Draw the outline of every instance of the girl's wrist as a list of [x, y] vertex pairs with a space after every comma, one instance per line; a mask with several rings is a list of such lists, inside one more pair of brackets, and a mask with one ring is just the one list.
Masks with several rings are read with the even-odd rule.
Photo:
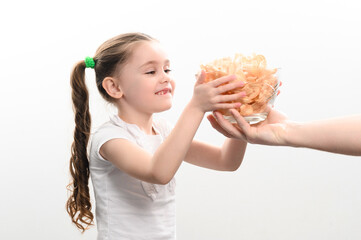
[[194, 99], [193, 97], [189, 103], [188, 102], [187, 108], [191, 111], [198, 115], [199, 114], [203, 114], [203, 115], [207, 112], [203, 110], [200, 104], [197, 104], [195, 100]]
[[199, 107], [191, 103], [189, 103], [186, 107], [187, 113], [188, 111], [189, 116], [193, 117], [191, 118], [198, 117], [203, 118], [205, 114], [205, 112]]
[[233, 137], [228, 138], [226, 139], [231, 142], [239, 145], [240, 144], [247, 144], [247, 141], [244, 140], [239, 138]]

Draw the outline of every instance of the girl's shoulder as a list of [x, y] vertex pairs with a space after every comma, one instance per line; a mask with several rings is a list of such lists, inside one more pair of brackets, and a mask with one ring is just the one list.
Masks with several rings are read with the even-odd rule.
[[119, 138], [128, 140], [132, 142], [136, 142], [136, 138], [128, 128], [124, 126], [118, 124], [111, 119], [98, 127], [97, 127], [95, 131], [91, 134], [90, 139], [90, 147], [89, 151], [91, 163], [93, 159], [99, 159], [107, 162], [100, 154], [100, 150], [101, 146], [110, 140]]
[[132, 137], [132, 133], [129, 129], [129, 127], [125, 126], [125, 125], [115, 121], [113, 116], [112, 118], [111, 116], [110, 120], [104, 123], [95, 130], [92, 134], [92, 141], [96, 141], [102, 139], [109, 139], [107, 140], [114, 138], [125, 138], [129, 140], [131, 140], [135, 137]]

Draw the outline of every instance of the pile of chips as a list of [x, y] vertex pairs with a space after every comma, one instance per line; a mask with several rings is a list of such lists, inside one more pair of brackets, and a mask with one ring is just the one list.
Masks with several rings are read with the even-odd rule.
[[[255, 114], [264, 112], [267, 107], [268, 102], [277, 94], [278, 86], [277, 68], [272, 69], [268, 69], [266, 60], [264, 56], [254, 54], [250, 56], [245, 56], [241, 54], [236, 54], [233, 59], [231, 57], [227, 57], [215, 60], [209, 64], [201, 65], [201, 69], [205, 71], [206, 75], [205, 83], [224, 76], [233, 74], [237, 77], [235, 81], [241, 81], [245, 83], [244, 86], [225, 93], [226, 94], [233, 94], [239, 92], [245, 92], [246, 96], [236, 101], [242, 103], [241, 107], [238, 110], [242, 116], [249, 116]], [[225, 116], [230, 114], [226, 111], [221, 111]]]

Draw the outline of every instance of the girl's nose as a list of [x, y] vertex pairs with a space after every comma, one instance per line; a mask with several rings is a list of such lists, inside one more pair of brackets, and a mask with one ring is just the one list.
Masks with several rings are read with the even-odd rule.
[[171, 77], [166, 73], [163, 73], [162, 78], [161, 76], [161, 80], [162, 84], [164, 82], [170, 82], [171, 81]]

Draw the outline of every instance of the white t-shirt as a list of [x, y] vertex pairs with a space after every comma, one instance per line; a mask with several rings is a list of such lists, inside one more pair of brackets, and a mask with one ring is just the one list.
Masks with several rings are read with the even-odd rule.
[[106, 142], [112, 139], [119, 138], [126, 139], [136, 144], [150, 153], [153, 154], [171, 131], [171, 126], [163, 119], [153, 119], [153, 127], [158, 135], [148, 135], [141, 131], [137, 125], [133, 124], [129, 124], [120, 119], [117, 115], [114, 115], [92, 135], [89, 158], [90, 169], [90, 173], [94, 189], [96, 208], [96, 221], [98, 232], [98, 240], [110, 240], [129, 239], [140, 240], [144, 239], [151, 240], [168, 240], [176, 238], [175, 227], [175, 181], [174, 177], [167, 185], [161, 185], [144, 182], [133, 177], [115, 167], [112, 163], [104, 159], [99, 153], [100, 147]]

